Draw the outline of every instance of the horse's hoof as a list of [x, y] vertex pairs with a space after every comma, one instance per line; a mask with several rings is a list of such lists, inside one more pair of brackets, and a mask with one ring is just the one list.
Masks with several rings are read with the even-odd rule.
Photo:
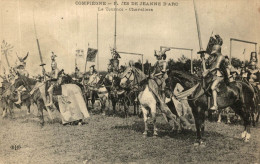
[[154, 132], [153, 136], [156, 137], [158, 136], [158, 133], [156, 132]]
[[245, 130], [244, 132], [242, 132], [241, 137], [243, 140], [246, 136], [247, 132]]
[[202, 147], [205, 147], [206, 145], [206, 143], [201, 141], [200, 141], [199, 145]]
[[221, 123], [221, 121], [217, 121], [217, 123]]

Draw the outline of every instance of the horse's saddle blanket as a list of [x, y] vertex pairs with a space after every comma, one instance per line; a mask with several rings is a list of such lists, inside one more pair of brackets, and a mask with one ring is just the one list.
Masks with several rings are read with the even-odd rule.
[[196, 85], [189, 89], [185, 91], [181, 92], [179, 92], [176, 96], [177, 99], [182, 99], [186, 98], [192, 94], [197, 88], [199, 85], [200, 84], [196, 84]]
[[88, 112], [86, 104], [82, 95], [81, 88], [74, 84], [66, 84], [61, 86], [62, 88], [62, 95], [59, 95], [58, 98], [59, 107], [62, 118], [62, 123], [64, 124], [86, 118], [90, 117], [89, 113]]

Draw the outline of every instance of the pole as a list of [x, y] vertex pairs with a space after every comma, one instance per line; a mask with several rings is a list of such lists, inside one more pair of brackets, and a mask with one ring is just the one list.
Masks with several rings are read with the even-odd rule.
[[231, 63], [232, 51], [232, 39], [230, 39], [230, 60], [229, 60]]
[[144, 73], [144, 69], [143, 58], [143, 53], [142, 55], [142, 70]]
[[191, 50], [191, 74], [193, 74], [193, 50]]
[[198, 16], [196, 8], [195, 0], [193, 0], [194, 6], [195, 15], [197, 28], [199, 42], [200, 50], [201, 52], [203, 49], [202, 45], [201, 36], [200, 29]]
[[117, 1], [115, 0], [115, 25], [114, 38], [114, 48], [116, 51], [116, 28], [117, 14]]
[[42, 54], [41, 53], [40, 46], [37, 34], [35, 22], [34, 13], [34, 9], [33, 11], [33, 15], [34, 29], [36, 40], [39, 53], [40, 60], [41, 64], [40, 65], [42, 68], [42, 72], [44, 77], [44, 81], [46, 81], [45, 72], [44, 64], [45, 65], [43, 62]]
[[[99, 43], [98, 45], [99, 41], [99, 37], [98, 39], [99, 34], [98, 25], [98, 12], [97, 15], [97, 49], [99, 50]], [[97, 53], [97, 69], [99, 73], [99, 51]]]
[[203, 68], [204, 72], [206, 70], [206, 66], [204, 56], [204, 52], [202, 44], [201, 37], [199, 22], [198, 16], [196, 8], [195, 0], [193, 0], [194, 6], [195, 15], [197, 28], [198, 36], [199, 44], [200, 48], [200, 52], [198, 52], [201, 56]]

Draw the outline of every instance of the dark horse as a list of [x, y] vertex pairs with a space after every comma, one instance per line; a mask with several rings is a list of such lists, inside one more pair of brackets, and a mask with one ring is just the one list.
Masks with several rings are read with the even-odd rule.
[[[23, 104], [27, 109], [27, 114], [31, 113], [30, 112], [31, 100], [29, 99], [27, 94], [24, 94], [21, 96], [22, 102], [20, 105], [15, 104], [18, 98], [17, 97], [16, 89], [18, 88], [21, 83], [18, 82], [19, 77], [18, 79], [16, 79], [14, 84], [9, 83], [8, 81], [4, 81], [1, 95], [1, 101], [3, 108], [3, 117], [5, 117], [6, 112], [9, 110], [12, 117], [13, 112], [13, 108], [14, 106], [20, 109]], [[25, 91], [25, 92], [29, 93], [26, 91]]]
[[[198, 85], [188, 98], [188, 102], [192, 109], [193, 114], [195, 119], [195, 123], [197, 132], [197, 140], [196, 144], [200, 144], [204, 142], [202, 142], [202, 136], [204, 133], [205, 112], [208, 108], [208, 98], [210, 93], [209, 91], [210, 85], [213, 80], [213, 76], [210, 72], [205, 78], [205, 87], [203, 87], [203, 80], [193, 75], [188, 74], [184, 72], [178, 71], [168, 71], [169, 77], [166, 81], [166, 86], [167, 84], [166, 91], [172, 92], [174, 88], [172, 84], [177, 81], [183, 85], [186, 90], [198, 84]], [[246, 83], [240, 82], [232, 82], [228, 85], [224, 84], [226, 83], [221, 83], [219, 87], [219, 91], [217, 99], [219, 105], [219, 109], [224, 109], [222, 108], [230, 107], [243, 119], [244, 123], [244, 131], [241, 137], [248, 141], [250, 137], [250, 128], [249, 126], [251, 122], [250, 117], [251, 112], [256, 109], [255, 108], [253, 100], [254, 92], [251, 87], [249, 87]]]
[[[42, 92], [46, 92], [46, 88], [48, 85], [48, 80], [45, 84], [45, 82], [38, 82], [37, 80], [21, 75], [19, 75], [18, 79], [15, 80], [13, 89], [12, 94], [14, 94], [14, 89], [22, 85], [26, 88], [26, 92], [24, 95], [24, 99], [22, 95], [22, 100], [26, 102], [36, 103], [38, 111], [40, 120], [40, 122], [43, 126], [44, 122], [43, 111], [46, 110], [49, 112], [50, 108], [48, 106], [48, 109], [45, 105], [44, 101], [45, 97], [43, 97]], [[71, 77], [68, 75], [63, 73], [63, 69], [59, 74], [61, 79], [60, 85], [65, 84], [72, 83], [77, 84], [79, 87], [84, 88], [81, 85], [73, 81]], [[58, 100], [57, 102], [54, 98], [54, 106], [55, 106], [58, 111], [59, 109]]]

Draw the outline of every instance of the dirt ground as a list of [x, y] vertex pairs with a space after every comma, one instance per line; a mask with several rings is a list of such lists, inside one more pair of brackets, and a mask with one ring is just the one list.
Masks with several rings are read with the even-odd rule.
[[[157, 122], [160, 131], [158, 138], [150, 137], [143, 137], [144, 124], [142, 118], [135, 116], [127, 118], [107, 116], [92, 113], [91, 117], [86, 121], [89, 123], [79, 126], [75, 126], [69, 125], [63, 126], [58, 118], [53, 122], [47, 120], [47, 112], [45, 118], [46, 122], [45, 126], [41, 127], [38, 119], [35, 115], [35, 110], [29, 115], [26, 114], [26, 110], [14, 109], [15, 114], [14, 119], [8, 118], [0, 118], [0, 164], [11, 164], [15, 163], [20, 164], [27, 163], [36, 164], [82, 163], [84, 162], [89, 163], [185, 163], [260, 163], [260, 131], [259, 125], [251, 129], [251, 139], [249, 143], [245, 143], [241, 139], [242, 126], [233, 124], [229, 125], [224, 123], [206, 122], [206, 131], [205, 135], [206, 143], [205, 147], [194, 146], [195, 136], [195, 131], [185, 131], [179, 134], [171, 131], [171, 127], [164, 121], [162, 117], [158, 117]], [[56, 113], [57, 118], [60, 115]]]

